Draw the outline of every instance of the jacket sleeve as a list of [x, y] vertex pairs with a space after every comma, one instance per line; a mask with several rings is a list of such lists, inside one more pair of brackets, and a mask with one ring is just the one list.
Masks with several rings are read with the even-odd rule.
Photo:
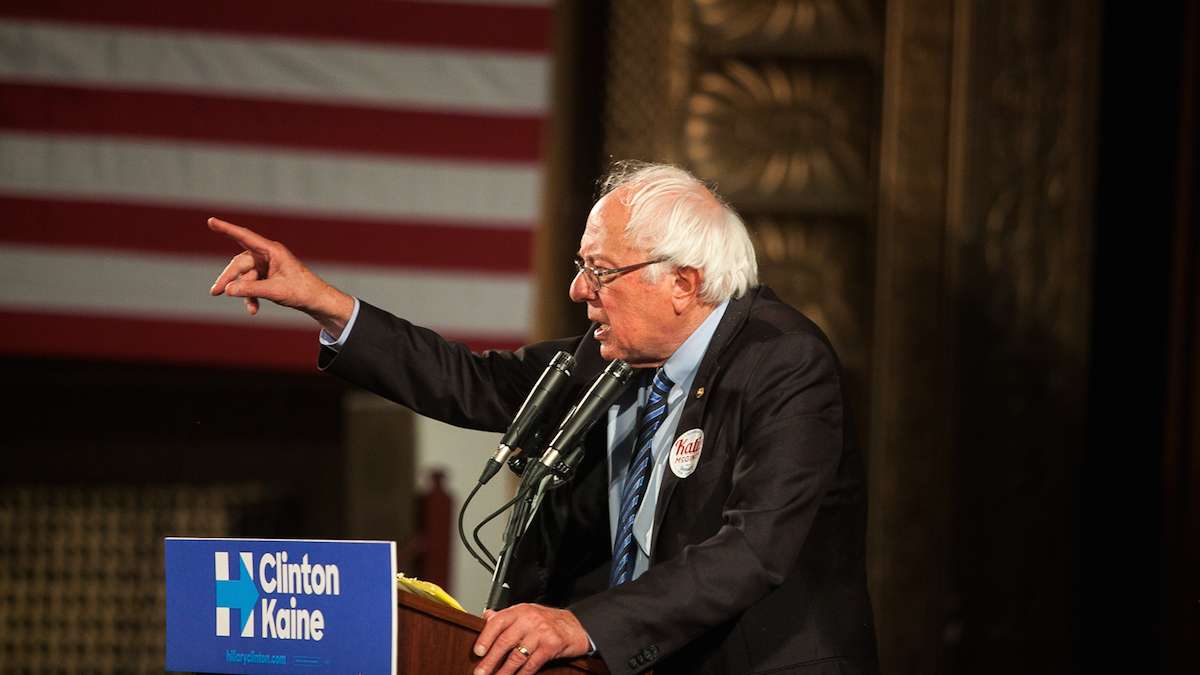
[[[733, 619], [780, 584], [793, 572], [823, 499], [832, 484], [842, 452], [842, 394], [837, 361], [823, 341], [810, 333], [785, 333], [755, 345], [744, 387], [739, 425], [722, 433], [737, 433], [729, 491], [723, 502], [720, 527], [712, 537], [688, 546], [672, 559], [657, 562], [636, 580], [585, 599], [571, 606], [614, 673], [639, 672], [690, 643], [705, 631]], [[712, 411], [736, 420], [735, 411]]]
[[447, 341], [433, 331], [416, 325], [362, 301], [352, 333], [338, 352], [322, 347], [318, 362], [319, 368], [379, 395], [401, 404], [420, 414], [457, 426], [487, 431], [504, 431], [540, 374], [559, 350], [573, 352], [579, 339], [539, 343], [513, 351], [492, 351], [476, 354], [464, 345]]

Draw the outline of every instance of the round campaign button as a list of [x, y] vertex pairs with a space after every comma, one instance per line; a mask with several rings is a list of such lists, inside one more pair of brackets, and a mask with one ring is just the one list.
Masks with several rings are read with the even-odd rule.
[[701, 455], [704, 435], [702, 429], [696, 428], [685, 432], [676, 439], [671, 449], [669, 457], [669, 464], [674, 474], [680, 478], [686, 478], [694, 472], [698, 464]]

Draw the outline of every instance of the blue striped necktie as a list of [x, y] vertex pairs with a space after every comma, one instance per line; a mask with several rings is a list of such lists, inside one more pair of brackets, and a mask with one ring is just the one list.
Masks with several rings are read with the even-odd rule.
[[652, 462], [651, 450], [655, 433], [666, 418], [668, 396], [673, 384], [661, 367], [655, 374], [646, 406], [643, 411], [635, 446], [635, 451], [621, 492], [620, 507], [613, 553], [613, 564], [610, 575], [610, 587], [626, 583], [632, 579], [637, 550], [637, 545], [633, 533], [633, 526], [650, 478]]

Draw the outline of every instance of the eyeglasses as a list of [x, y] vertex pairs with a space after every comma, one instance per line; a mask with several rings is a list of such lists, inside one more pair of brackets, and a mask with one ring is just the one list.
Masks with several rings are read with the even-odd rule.
[[598, 292], [603, 285], [620, 274], [631, 271], [653, 264], [666, 261], [668, 258], [659, 258], [617, 268], [601, 268], [587, 265], [577, 257], [573, 262], [577, 270], [577, 276], [581, 273], [591, 292]]

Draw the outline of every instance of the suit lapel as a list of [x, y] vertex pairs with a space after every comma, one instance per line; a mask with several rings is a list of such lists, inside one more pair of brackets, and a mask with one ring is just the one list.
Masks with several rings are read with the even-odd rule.
[[[708, 402], [711, 400], [711, 383], [721, 370], [723, 353], [741, 329], [747, 319], [750, 308], [760, 289], [754, 289], [738, 299], [731, 301], [714, 334], [705, 353], [689, 391], [685, 393], [682, 412], [675, 434], [676, 438], [686, 431], [702, 427]], [[668, 456], [656, 502], [652, 531], [651, 560], [656, 559], [658, 550], [657, 541], [661, 533], [661, 525], [668, 510], [671, 498], [680, 480], [671, 469]], [[700, 463], [704, 463], [705, 457], [702, 453]]]

